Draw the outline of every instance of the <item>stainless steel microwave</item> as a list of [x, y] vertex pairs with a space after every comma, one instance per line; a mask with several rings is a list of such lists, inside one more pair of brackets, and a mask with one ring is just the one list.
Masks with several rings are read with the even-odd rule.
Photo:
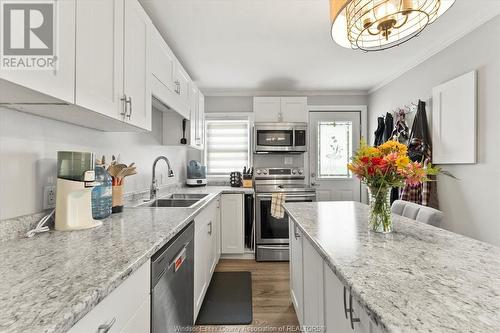
[[307, 123], [255, 123], [254, 128], [254, 153], [281, 153], [285, 152], [298, 153], [302, 153], [307, 151]]

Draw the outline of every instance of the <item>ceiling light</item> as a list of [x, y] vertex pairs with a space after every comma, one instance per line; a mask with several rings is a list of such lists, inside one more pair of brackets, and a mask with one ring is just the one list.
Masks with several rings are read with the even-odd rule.
[[330, 11], [332, 21], [331, 34], [333, 39], [341, 46], [354, 49], [360, 49], [366, 51], [378, 51], [387, 49], [401, 44], [416, 36], [445, 12], [454, 4], [455, 0], [330, 0]]

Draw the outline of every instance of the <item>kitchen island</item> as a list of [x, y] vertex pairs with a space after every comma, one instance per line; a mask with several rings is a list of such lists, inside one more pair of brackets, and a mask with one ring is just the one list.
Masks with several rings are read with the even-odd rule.
[[[310, 325], [326, 326], [326, 332], [344, 332], [344, 326], [359, 332], [459, 332], [500, 333], [500, 248], [406, 218], [393, 215], [395, 232], [384, 235], [368, 231], [368, 206], [354, 202], [318, 202], [314, 203], [286, 203], [285, 208], [290, 217], [291, 240], [292, 299], [294, 286], [302, 276], [304, 285], [295, 288], [296, 297], [300, 304], [294, 303], [302, 323]], [[325, 295], [315, 304], [319, 311], [324, 310], [324, 316], [308, 318], [307, 298], [311, 298], [311, 290], [317, 294], [312, 297]], [[307, 276], [315, 269], [320, 272], [316, 276], [317, 285], [324, 281], [324, 287], [311, 286], [307, 282]], [[330, 293], [332, 277], [339, 281], [339, 288], [344, 288], [343, 301], [341, 290], [337, 294], [339, 299], [334, 299], [335, 289]], [[315, 266], [314, 259], [308, 260], [308, 247], [314, 250], [323, 263]], [[296, 240], [302, 237], [303, 252], [297, 253]], [[342, 314], [332, 313], [337, 303], [341, 309]], [[294, 271], [303, 267], [302, 275], [297, 274], [294, 282]], [[349, 306], [350, 301], [357, 306]], [[357, 312], [349, 313], [350, 308]]]
[[[47, 333], [67, 332], [76, 323], [97, 306], [108, 298], [106, 297], [133, 278], [134, 274], [145, 272], [146, 282], [139, 286], [149, 292], [149, 261], [152, 256], [222, 194], [235, 194], [252, 193], [253, 189], [208, 186], [201, 188], [177, 188], [174, 193], [204, 193], [208, 195], [192, 208], [156, 208], [152, 207], [126, 208], [123, 213], [115, 214], [104, 220], [102, 226], [94, 229], [66, 232], [52, 231], [38, 235], [30, 239], [26, 238], [0, 243], [0, 275], [2, 279], [0, 286], [0, 332]], [[131, 302], [129, 298], [121, 303]]]

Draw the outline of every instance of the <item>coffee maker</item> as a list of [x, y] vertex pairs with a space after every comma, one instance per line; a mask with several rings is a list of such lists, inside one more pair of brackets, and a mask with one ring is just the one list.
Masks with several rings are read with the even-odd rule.
[[66, 231], [87, 229], [99, 226], [103, 223], [92, 218], [91, 197], [91, 192], [95, 185], [95, 161], [93, 153], [83, 152], [59, 151], [57, 154], [57, 183], [56, 200], [55, 229], [61, 231]]
[[201, 163], [197, 161], [193, 160], [192, 160], [188, 163], [187, 168], [187, 175], [186, 184], [189, 186], [206, 186], [207, 184], [206, 173], [206, 166], [201, 165]]

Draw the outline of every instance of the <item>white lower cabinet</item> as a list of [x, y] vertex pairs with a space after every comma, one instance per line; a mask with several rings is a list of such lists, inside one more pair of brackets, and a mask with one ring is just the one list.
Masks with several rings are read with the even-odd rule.
[[352, 331], [349, 320], [349, 314], [347, 310], [349, 293], [348, 289], [344, 290], [344, 286], [341, 282], [335, 275], [329, 267], [325, 263], [324, 272], [324, 306], [326, 333], [346, 333]]
[[290, 269], [290, 293], [297, 317], [300, 325], [303, 325], [303, 284], [303, 261], [302, 254], [303, 238], [301, 233], [293, 221], [290, 220], [289, 230], [290, 248], [290, 263], [289, 261]]
[[244, 254], [244, 194], [223, 194], [221, 198], [221, 249], [223, 254]]
[[150, 332], [150, 262], [149, 260], [106, 297], [93, 309], [75, 324], [68, 332], [73, 333], [105, 332], [112, 333]]
[[219, 218], [219, 206], [218, 199], [216, 199], [200, 212], [195, 218], [194, 254], [194, 319], [195, 321], [203, 302], [203, 300], [211, 280], [214, 271], [219, 259], [218, 250], [219, 244], [217, 234]]
[[366, 311], [351, 294], [349, 288], [343, 284], [326, 263], [316, 249], [297, 227], [294, 221], [290, 221], [290, 280], [291, 296], [300, 325], [309, 327], [310, 331], [332, 333], [346, 333], [350, 332], [361, 333], [381, 333], [380, 329], [370, 318]]
[[151, 302], [149, 298], [145, 299], [140, 307], [133, 316], [127, 323], [121, 333], [130, 333], [145, 332], [149, 332], [150, 330], [151, 306]]
[[323, 259], [313, 247], [306, 239], [303, 243], [303, 305], [303, 325], [313, 328], [314, 327], [323, 327], [324, 325], [323, 279]]
[[333, 272], [328, 265], [324, 262], [324, 303], [325, 325], [327, 333], [345, 333], [349, 332], [364, 333], [378, 333], [379, 330], [376, 324], [372, 322], [367, 313], [352, 295], [349, 288], [345, 286]]

